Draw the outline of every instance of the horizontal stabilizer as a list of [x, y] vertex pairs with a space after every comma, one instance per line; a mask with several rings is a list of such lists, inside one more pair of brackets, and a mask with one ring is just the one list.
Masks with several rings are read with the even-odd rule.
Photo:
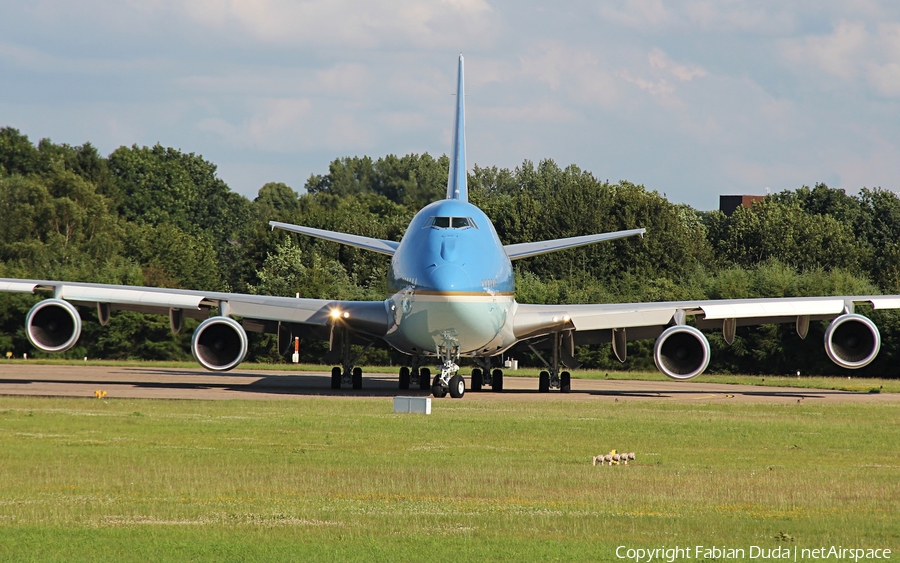
[[505, 245], [504, 249], [510, 260], [515, 260], [557, 251], [578, 247], [598, 242], [639, 235], [643, 236], [647, 229], [636, 229], [582, 236], [535, 242]]
[[343, 244], [376, 252], [392, 256], [395, 252], [399, 244], [398, 242], [379, 239], [313, 228], [274, 221], [270, 221], [269, 224], [273, 229], [277, 228]]

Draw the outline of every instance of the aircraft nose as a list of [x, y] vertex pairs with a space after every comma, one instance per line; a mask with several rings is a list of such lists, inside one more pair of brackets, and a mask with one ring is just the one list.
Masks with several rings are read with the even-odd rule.
[[448, 262], [454, 262], [458, 258], [457, 243], [457, 239], [455, 238], [446, 237], [442, 240], [440, 254], [443, 259]]
[[428, 273], [428, 277], [431, 287], [439, 291], [472, 291], [472, 283], [468, 274], [462, 267], [451, 264], [445, 264], [435, 268]]

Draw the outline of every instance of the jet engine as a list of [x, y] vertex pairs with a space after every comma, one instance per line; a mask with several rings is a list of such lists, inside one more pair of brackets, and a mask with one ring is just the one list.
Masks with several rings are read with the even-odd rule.
[[61, 299], [52, 298], [41, 301], [32, 307], [26, 318], [26, 331], [28, 339], [35, 348], [47, 352], [62, 352], [71, 348], [79, 339], [82, 327], [81, 318], [76, 308], [70, 303]]
[[667, 329], [658, 337], [654, 349], [654, 360], [657, 367], [661, 372], [672, 379], [681, 380], [691, 379], [703, 372], [707, 368], [710, 358], [710, 348], [707, 338], [695, 327], [684, 325], [677, 325]]
[[226, 371], [234, 368], [244, 360], [248, 350], [248, 339], [246, 333], [241, 325], [233, 319], [219, 316], [210, 318], [202, 322], [193, 333], [191, 345], [192, 353], [197, 362], [207, 369], [215, 371]]
[[830, 359], [836, 364], [844, 368], [855, 369], [863, 367], [872, 362], [880, 350], [880, 333], [873, 321], [864, 316], [856, 314], [843, 314], [832, 321], [825, 332], [825, 349]]

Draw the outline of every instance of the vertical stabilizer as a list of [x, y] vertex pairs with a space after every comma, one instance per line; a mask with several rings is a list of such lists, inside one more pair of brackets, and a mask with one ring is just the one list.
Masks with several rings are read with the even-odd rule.
[[455, 199], [468, 202], [465, 139], [464, 80], [464, 58], [460, 54], [458, 65], [458, 80], [456, 98], [457, 104], [453, 135], [453, 141], [447, 192], [447, 199]]

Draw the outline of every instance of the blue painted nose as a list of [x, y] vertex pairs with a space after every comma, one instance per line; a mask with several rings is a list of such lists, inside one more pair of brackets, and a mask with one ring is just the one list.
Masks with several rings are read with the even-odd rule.
[[462, 267], [451, 264], [444, 264], [433, 269], [427, 275], [430, 286], [438, 291], [473, 291], [473, 284], [468, 274]]
[[446, 237], [442, 239], [440, 254], [443, 259], [448, 262], [455, 262], [458, 257], [457, 243], [458, 239], [454, 237]]

